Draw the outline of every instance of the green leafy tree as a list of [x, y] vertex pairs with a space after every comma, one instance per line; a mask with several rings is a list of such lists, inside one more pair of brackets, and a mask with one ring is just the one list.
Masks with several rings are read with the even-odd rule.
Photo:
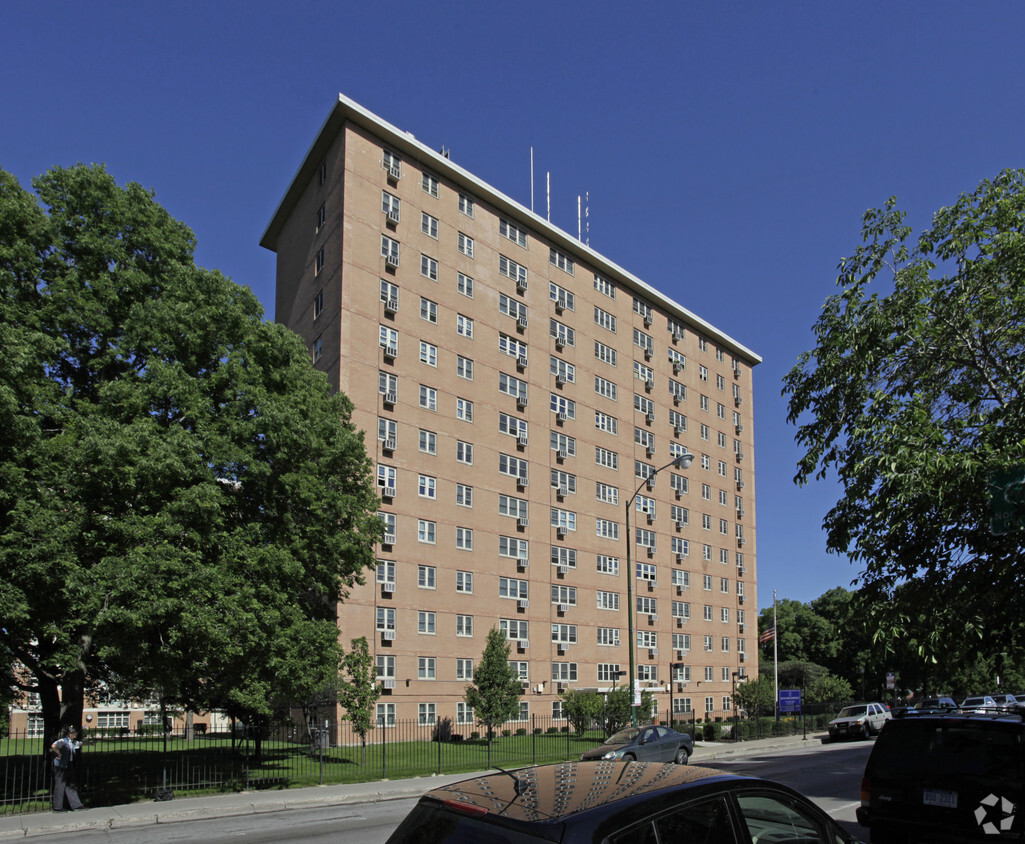
[[562, 701], [562, 710], [565, 716], [571, 723], [575, 732], [581, 734], [589, 730], [594, 723], [600, 719], [604, 703], [603, 696], [595, 691], [588, 691], [571, 689], [559, 694]]
[[346, 676], [341, 682], [338, 693], [338, 699], [345, 711], [344, 717], [352, 723], [354, 731], [360, 737], [364, 765], [366, 758], [366, 736], [374, 726], [376, 703], [380, 696], [380, 688], [377, 683], [376, 665], [365, 637], [351, 639], [351, 650], [342, 657], [342, 667]]
[[86, 681], [101, 681], [122, 697], [145, 696], [155, 689], [168, 704], [268, 717], [276, 696], [303, 699], [322, 685], [326, 669], [337, 666], [336, 604], [374, 561], [373, 545], [382, 531], [363, 438], [350, 422], [351, 403], [314, 370], [302, 340], [281, 326], [266, 322], [252, 292], [194, 264], [194, 236], [136, 183], [120, 188], [102, 167], [79, 166], [52, 170], [34, 181], [37, 199], [0, 171], [0, 429], [0, 652], [32, 675], [28, 686], [40, 693], [46, 732], [53, 736], [61, 723], [80, 723]]
[[[598, 719], [607, 738], [619, 730], [632, 723], [631, 693], [629, 687], [624, 685], [618, 685], [604, 695], [602, 708]], [[641, 703], [638, 709], [638, 723], [647, 723], [651, 717], [642, 713], [652, 713], [655, 701], [652, 693], [646, 690], [641, 691]]]
[[750, 679], [738, 684], [736, 688], [736, 698], [738, 707], [744, 710], [752, 717], [775, 712], [775, 681], [771, 675], [762, 674], [756, 679]]
[[825, 674], [811, 681], [806, 690], [807, 700], [812, 703], [827, 703], [831, 702], [842, 703], [852, 700], [854, 695], [851, 685], [845, 679]]
[[[796, 468], [798, 484], [835, 473], [843, 494], [824, 519], [828, 550], [845, 554], [862, 567], [861, 581], [878, 602], [900, 599], [898, 584], [915, 581], [917, 604], [897, 607], [889, 633], [915, 633], [923, 656], [943, 656], [953, 636], [979, 639], [983, 652], [994, 652], [1009, 633], [1005, 625], [987, 623], [994, 618], [1019, 619], [1025, 603], [1025, 570], [1019, 564], [1023, 548], [1021, 488], [1005, 482], [1025, 467], [1025, 368], [1021, 367], [1025, 342], [1025, 170], [1006, 170], [935, 214], [931, 226], [915, 239], [894, 199], [864, 215], [861, 247], [839, 264], [838, 293], [828, 299], [814, 328], [816, 343], [783, 380], [790, 421], [797, 426], [796, 440], [804, 452]], [[1005, 533], [991, 531], [994, 498], [1004, 500], [1017, 517]], [[956, 608], [950, 624], [934, 623], [914, 629], [919, 612], [946, 622], [943, 608]]]
[[487, 731], [490, 764], [490, 752], [494, 729], [517, 715], [519, 711], [519, 701], [521, 694], [521, 685], [517, 672], [509, 662], [510, 646], [504, 632], [498, 628], [492, 628], [488, 634], [486, 644], [479, 664], [474, 671], [473, 683], [465, 688], [465, 702], [473, 709], [475, 718]]

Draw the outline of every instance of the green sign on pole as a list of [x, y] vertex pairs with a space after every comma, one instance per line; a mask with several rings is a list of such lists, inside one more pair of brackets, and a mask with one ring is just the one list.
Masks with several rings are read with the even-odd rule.
[[992, 473], [990, 485], [991, 491], [991, 533], [998, 535], [1025, 528], [1025, 466], [1016, 469]]

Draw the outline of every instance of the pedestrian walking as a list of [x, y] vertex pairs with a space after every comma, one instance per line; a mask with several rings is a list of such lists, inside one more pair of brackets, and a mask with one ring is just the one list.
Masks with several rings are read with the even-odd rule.
[[52, 808], [54, 812], [75, 811], [85, 808], [78, 795], [75, 761], [75, 753], [82, 745], [77, 740], [78, 731], [76, 727], [70, 725], [65, 731], [65, 735], [52, 744], [50, 750], [54, 755], [54, 783], [52, 801]]

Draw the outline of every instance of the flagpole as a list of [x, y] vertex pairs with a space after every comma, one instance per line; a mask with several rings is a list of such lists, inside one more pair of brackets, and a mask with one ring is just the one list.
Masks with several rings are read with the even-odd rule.
[[774, 703], [776, 720], [778, 723], [779, 717], [779, 688], [778, 665], [778, 637], [776, 607], [777, 602], [776, 595], [776, 590], [774, 590], [773, 617], [773, 628], [774, 634], [773, 638], [774, 660], [775, 690], [775, 699]]

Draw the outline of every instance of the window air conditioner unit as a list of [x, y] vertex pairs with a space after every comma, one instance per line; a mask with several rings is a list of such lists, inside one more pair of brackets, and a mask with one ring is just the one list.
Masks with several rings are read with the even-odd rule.
[[557, 350], [563, 350], [565, 344], [565, 340], [560, 336], [555, 337], [555, 345]]
[[[523, 330], [527, 328], [527, 315], [519, 315], [517, 318], [517, 325], [518, 329]], [[525, 290], [525, 284], [524, 287]]]
[[676, 436], [680, 436], [682, 434], [683, 430], [682, 426], [676, 425], [678, 426], [674, 426], [674, 433]]
[[737, 509], [736, 514], [738, 519], [743, 518], [746, 513], [745, 509], [744, 508], [741, 508]]
[[736, 451], [736, 462], [740, 463], [744, 460], [744, 455], [742, 451], [738, 451], [737, 453]]
[[746, 627], [745, 623], [739, 623], [738, 627], [740, 633], [744, 633], [746, 629]]
[[385, 403], [394, 405], [397, 400], [397, 393], [394, 391], [389, 391], [384, 393], [384, 398], [383, 400]]
[[658, 621], [658, 617], [657, 613], [653, 613], [649, 615], [649, 623], [654, 623]]
[[567, 686], [567, 684], [563, 682], [557, 682], [556, 685], [557, 691], [562, 692], [566, 690]]
[[569, 568], [567, 565], [559, 565], [558, 573], [564, 576], [568, 574]]
[[678, 584], [677, 583], [676, 588], [677, 595], [683, 595], [685, 591], [685, 586], [682, 584]]
[[743, 547], [746, 543], [746, 542], [745, 538], [741, 537], [739, 538], [738, 539], [738, 546]]
[[397, 313], [399, 307], [397, 299], [387, 299], [384, 304], [384, 308], [386, 313], [391, 314]]
[[525, 368], [528, 363], [527, 357], [524, 355], [519, 355], [517, 358], [517, 367], [521, 369]]
[[516, 283], [517, 291], [521, 293], [525, 292], [527, 289], [527, 280], [522, 278], [518, 278]]
[[655, 485], [655, 477], [654, 473], [650, 475], [646, 480], [646, 484], [648, 489], [654, 489]]
[[393, 437], [388, 437], [383, 442], [383, 450], [394, 451], [396, 447], [396, 439]]
[[529, 640], [525, 639], [519, 639], [517, 642], [517, 646], [519, 650], [524, 650], [529, 648]]
[[522, 681], [521, 682], [521, 688], [525, 690], [529, 689], [530, 684], [528, 680], [524, 680]]
[[742, 374], [740, 366], [735, 366], [733, 369], [733, 373], [735, 378], [740, 378], [741, 374]]
[[685, 682], [681, 681], [678, 681], [676, 685], [677, 689], [677, 692], [683, 692], [685, 689]]
[[566, 382], [565, 376], [559, 373], [556, 377], [555, 382], [558, 387], [564, 386]]
[[566, 411], [558, 411], [557, 416], [557, 420], [560, 422], [564, 422], [568, 420], [568, 415]]
[[683, 363], [677, 360], [673, 360], [673, 370], [674, 374], [679, 374], [683, 369]]
[[524, 488], [528, 486], [528, 482], [529, 480], [527, 476], [517, 476], [517, 486], [520, 488]]
[[400, 221], [400, 213], [399, 209], [392, 208], [387, 211], [387, 222], [393, 225], [397, 225]]
[[675, 525], [677, 530], [682, 530], [685, 525], [685, 524], [683, 519], [679, 519], [675, 520]]
[[646, 419], [648, 423], [654, 423], [655, 415], [653, 411], [648, 411], [646, 414]]
[[645, 360], [650, 361], [652, 356], [652, 349], [647, 346], [644, 350], [644, 356]]
[[523, 568], [527, 567], [529, 563], [529, 559], [525, 556], [518, 556], [516, 559], [516, 563], [519, 568]]
[[529, 599], [518, 599], [518, 608], [525, 609], [529, 607]]
[[526, 395], [518, 395], [516, 398], [517, 407], [521, 410], [525, 408], [528, 403], [528, 399]]
[[517, 520], [517, 526], [522, 528], [529, 527], [529, 521], [528, 517], [520, 516]]
[[396, 681], [393, 679], [386, 679], [382, 681], [382, 689], [395, 689], [396, 685]]
[[735, 405], [736, 407], [740, 407], [742, 405], [743, 401], [742, 397], [736, 395], [735, 400]]
[[654, 556], [655, 551], [655, 547], [653, 546], [646, 546], [647, 554], [648, 557], [651, 558]]
[[384, 354], [386, 357], [394, 359], [397, 355], [397, 346], [384, 346]]
[[683, 660], [685, 655], [685, 651], [682, 649], [677, 649], [676, 652], [676, 656], [677, 660]]
[[745, 567], [741, 565], [742, 566], [738, 566], [738, 575], [742, 576], [746, 574], [746, 569]]
[[675, 328], [672, 332], [672, 338], [674, 342], [678, 341], [684, 338], [683, 332]]
[[656, 648], [650, 648], [649, 651], [649, 658], [653, 658], [657, 656], [658, 654], [658, 649]]
[[677, 488], [673, 490], [675, 495], [676, 500], [681, 500], [682, 498], [683, 492], [681, 488]]
[[386, 266], [392, 268], [397, 268], [399, 265], [399, 254], [391, 253], [386, 256]]
[[741, 480], [742, 481], [737, 481], [736, 486], [737, 490], [739, 491], [745, 488], [745, 482]]
[[388, 178], [391, 180], [396, 181], [401, 178], [401, 163], [390, 163], [392, 164], [385, 163], [384, 165], [388, 172]]
[[559, 461], [565, 461], [568, 456], [567, 449], [559, 449], [557, 453], [557, 457]]
[[745, 596], [741, 594], [737, 596], [738, 604], [744, 604], [745, 602]]
[[396, 589], [396, 582], [386, 582], [388, 581], [382, 583], [382, 591], [385, 593], [394, 593]]
[[386, 533], [383, 535], [382, 542], [383, 545], [394, 545], [396, 542], [396, 534], [392, 533]]
[[683, 627], [686, 621], [686, 618], [682, 616], [676, 616], [676, 627]]
[[559, 604], [558, 606], [558, 610], [559, 612], [564, 614], [568, 612], [569, 608], [570, 607], [566, 604]]
[[652, 524], [655, 520], [655, 516], [654, 512], [649, 511], [646, 515], [647, 515], [647, 520], [648, 524]]
[[657, 587], [657, 582], [652, 580], [653, 581], [648, 581], [648, 591], [651, 592], [655, 591]]
[[655, 447], [653, 444], [649, 444], [646, 448], [646, 454], [649, 458], [653, 456], [655, 452]]
[[562, 655], [566, 655], [566, 644], [560, 641], [557, 646], [558, 654]]
[[386, 630], [382, 632], [382, 639], [385, 641], [394, 641], [396, 637], [396, 631], [392, 630]]
[[743, 425], [738, 423], [735, 427], [735, 433], [738, 435], [742, 433], [744, 429]]
[[527, 434], [521, 433], [517, 437], [517, 444], [522, 447], [525, 447], [528, 443], [528, 439]]
[[396, 487], [384, 487], [382, 490], [382, 497], [387, 498], [394, 498], [396, 493]]
[[685, 561], [685, 556], [682, 552], [676, 554], [676, 560], [677, 564], [683, 564]]
[[653, 378], [647, 378], [645, 385], [646, 390], [650, 392], [654, 388], [655, 384]]
[[738, 655], [739, 659], [740, 662], [744, 662], [746, 658], [746, 654], [744, 652], [740, 652]]
[[643, 319], [645, 327], [650, 328], [653, 323], [653, 318], [651, 314], [645, 314]]
[[561, 486], [557, 488], [557, 493], [558, 497], [562, 498], [566, 498], [568, 495], [568, 488], [565, 486]]

